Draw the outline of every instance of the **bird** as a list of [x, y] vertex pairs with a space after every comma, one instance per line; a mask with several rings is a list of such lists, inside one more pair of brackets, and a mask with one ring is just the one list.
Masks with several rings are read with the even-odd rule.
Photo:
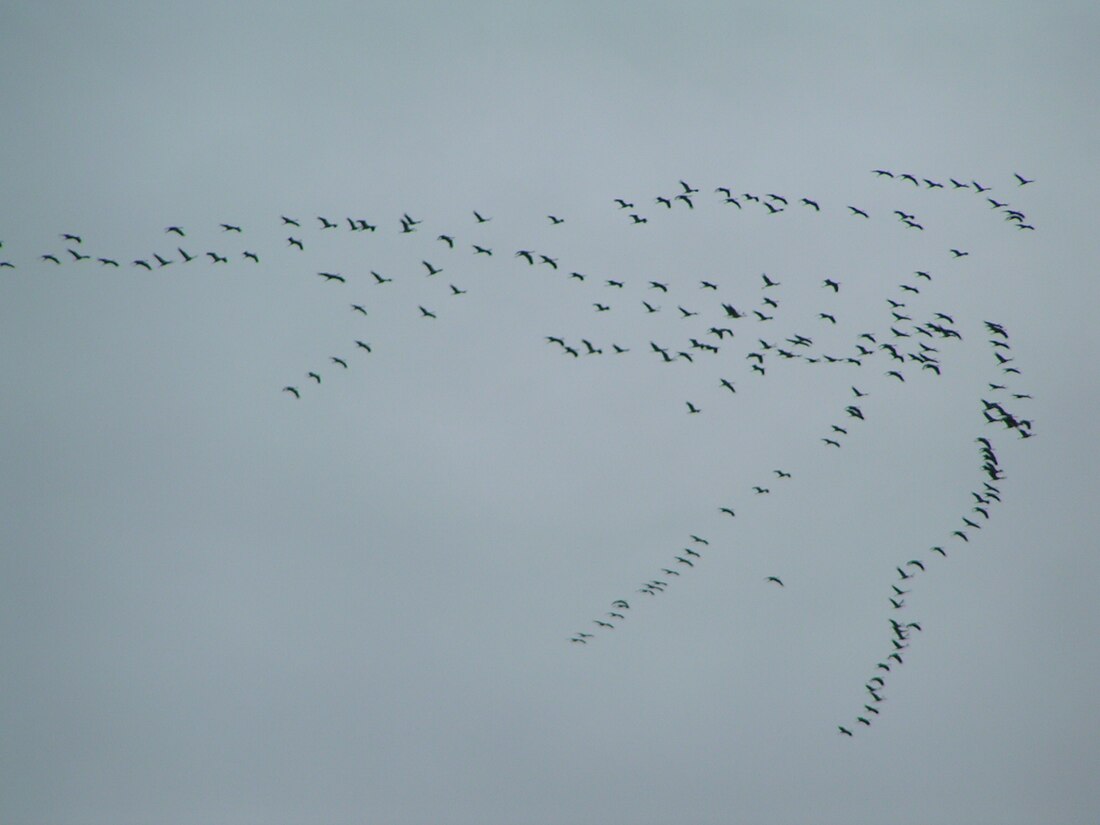
[[769, 576], [764, 580], [767, 582], [772, 582], [777, 584], [782, 587], [785, 586], [781, 579], [775, 576]]
[[688, 408], [689, 414], [697, 414], [701, 412], [701, 409], [696, 407], [690, 402], [685, 402]]
[[486, 217], [482, 216], [479, 212], [473, 210], [473, 215], [474, 215], [478, 223], [484, 223], [492, 220], [492, 217]]
[[1018, 186], [1022, 186], [1034, 182], [1034, 179], [1026, 179], [1022, 176], [1015, 172], [1014, 175], [1019, 182]]
[[295, 397], [300, 399], [300, 394], [297, 388], [291, 386], [287, 386], [283, 388], [283, 392], [288, 392], [294, 395]]
[[164, 233], [174, 233], [183, 238], [185, 235], [184, 231], [178, 226], [173, 225], [166, 228]]
[[296, 246], [300, 250], [304, 250], [303, 242], [300, 240], [292, 237], [288, 237], [288, 245], [292, 246]]
[[854, 736], [852, 732], [846, 728], [842, 726], [838, 726], [838, 729], [841, 734], [851, 737]]
[[323, 272], [318, 272], [317, 275], [323, 278], [328, 282], [334, 281], [342, 283], [346, 283], [346, 279], [340, 275], [335, 273]]
[[300, 224], [298, 220], [290, 218], [286, 216], [280, 216], [284, 226], [285, 225], [291, 225], [296, 227], [300, 227]]
[[454, 247], [454, 241], [453, 237], [445, 234], [440, 234], [437, 238], [437, 240], [445, 241], [452, 250]]
[[438, 317], [432, 312], [428, 310], [422, 306], [418, 306], [422, 316], [423, 317], [436, 319]]
[[242, 233], [242, 230], [240, 226], [223, 223], [220, 225], [224, 233], [225, 232], [231, 232]]
[[725, 507], [720, 507], [719, 511], [732, 517], [735, 517], [735, 512], [731, 508]]
[[475, 254], [483, 254], [491, 256], [493, 254], [491, 249], [486, 247], [481, 246], [476, 244], [471, 245], [475, 251]]
[[306, 376], [315, 380], [318, 385], [322, 382], [321, 376], [318, 373], [314, 372], [309, 372]]
[[852, 212], [853, 216], [857, 215], [865, 218], [869, 218], [868, 213], [856, 207], [848, 205], [850, 206], [846, 207]]
[[251, 260], [255, 263], [259, 264], [259, 259], [257, 254], [247, 250], [242, 253], [242, 256]]
[[957, 250], [953, 248], [949, 250], [955, 258], [960, 258], [969, 255], [969, 252]]
[[368, 314], [366, 309], [361, 305], [355, 304], [351, 304], [352, 310], [360, 313], [365, 316]]
[[564, 219], [557, 217], [553, 215], [547, 215], [547, 218], [551, 221], [553, 225], [557, 225], [563, 223]]
[[330, 356], [330, 360], [346, 369], [349, 367], [345, 360], [335, 356]]

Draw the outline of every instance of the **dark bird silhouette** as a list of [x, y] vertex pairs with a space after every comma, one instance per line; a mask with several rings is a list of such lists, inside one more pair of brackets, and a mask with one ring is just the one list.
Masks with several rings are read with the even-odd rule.
[[391, 278], [386, 278], [381, 275], [375, 271], [371, 270], [370, 273], [374, 278], [377, 284], [391, 283], [394, 280]]
[[225, 232], [231, 232], [241, 233], [242, 231], [240, 226], [223, 223], [220, 225], [224, 233]]
[[650, 288], [654, 288], [659, 289], [663, 292], [668, 293], [668, 286], [662, 283], [654, 281], [649, 281]]
[[132, 265], [136, 266], [140, 266], [147, 269], [147, 270], [152, 271], [151, 265], [147, 262], [140, 259], [132, 261]]
[[731, 508], [725, 507], [720, 507], [719, 511], [732, 517], [735, 517], [735, 512]]
[[332, 356], [331, 355], [330, 360], [346, 369], [349, 367], [346, 361], [338, 357]]
[[291, 386], [287, 386], [283, 388], [283, 392], [288, 392], [294, 395], [295, 397], [300, 399], [300, 394], [297, 388]]
[[615, 198], [614, 202], [618, 204], [620, 209], [634, 208], [634, 204], [627, 202], [623, 199], [619, 198]]
[[435, 319], [437, 316], [432, 312], [426, 309], [422, 306], [418, 306], [423, 318], [424, 317], [431, 318]]
[[547, 264], [557, 271], [558, 267], [557, 259], [551, 258], [547, 255], [539, 254], [540, 263]]
[[853, 216], [857, 215], [865, 218], [869, 218], [868, 213], [858, 208], [849, 205], [847, 208], [852, 212]]
[[810, 199], [806, 198], [802, 198], [800, 202], [805, 205], [812, 207], [817, 211], [820, 211], [820, 207], [818, 203]]
[[185, 234], [181, 227], [175, 226], [170, 226], [165, 229], [165, 233], [174, 233], [183, 238]]
[[302, 241], [292, 237], [288, 237], [288, 245], [295, 246], [300, 250], [304, 250], [304, 247]]
[[478, 244], [473, 244], [472, 246], [475, 251], [475, 254], [483, 254], [491, 256], [493, 254], [491, 249], [477, 245]]
[[434, 267], [431, 263], [425, 260], [422, 260], [422, 265], [426, 267], [428, 271], [428, 277], [433, 276], [443, 271], [442, 268], [438, 268]]
[[355, 341], [356, 346], [367, 351], [368, 352], [372, 352], [372, 348], [368, 343], [358, 340]]
[[547, 215], [547, 218], [551, 221], [553, 225], [557, 225], [563, 223], [564, 219], [559, 218], [553, 215]]
[[852, 732], [846, 728], [842, 726], [838, 726], [838, 729], [841, 734], [851, 737], [854, 736]]
[[1022, 176], [1015, 172], [1014, 175], [1019, 182], [1018, 186], [1022, 186], [1034, 182], [1034, 179], [1026, 179]]
[[962, 251], [953, 248], [949, 250], [955, 258], [960, 258], [969, 255], [969, 252]]
[[317, 275], [324, 278], [328, 282], [334, 281], [342, 283], [346, 283], [346, 279], [342, 276], [336, 273], [322, 272], [318, 272]]
[[688, 408], [689, 414], [696, 414], [702, 411], [690, 402], [685, 402]]
[[648, 219], [633, 213], [631, 213], [629, 217], [631, 218], [634, 224], [643, 224], [648, 222]]
[[351, 304], [351, 308], [365, 316], [368, 314], [366, 310], [363, 306], [356, 304]]
[[774, 576], [769, 576], [764, 580], [767, 582], [772, 582], [777, 584], [782, 587], [785, 586], [783, 582], [778, 577]]
[[243, 251], [242, 256], [251, 260], [255, 263], [259, 264], [259, 259], [257, 254], [250, 251]]
[[308, 372], [307, 376], [315, 380], [317, 384], [323, 383], [321, 377], [318, 373], [314, 372]]
[[283, 225], [291, 225], [296, 227], [300, 227], [299, 221], [285, 216], [281, 216], [281, 218]]
[[762, 278], [764, 282], [764, 286], [761, 288], [767, 288], [781, 285], [780, 282], [776, 282], [771, 280], [766, 274], [762, 273]]
[[454, 247], [454, 240], [452, 236], [442, 234], [437, 236], [437, 240], [441, 240], [448, 244], [449, 247], [453, 249]]

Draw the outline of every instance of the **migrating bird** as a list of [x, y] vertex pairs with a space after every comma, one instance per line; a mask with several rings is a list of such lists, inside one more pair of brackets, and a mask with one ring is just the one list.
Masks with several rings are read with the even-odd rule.
[[297, 388], [291, 386], [287, 386], [283, 388], [284, 392], [292, 393], [295, 397], [300, 399], [300, 394]]
[[769, 576], [764, 580], [767, 582], [772, 582], [777, 584], [782, 587], [785, 586], [783, 582], [778, 577], [774, 576]]
[[436, 319], [438, 317], [432, 312], [426, 309], [422, 306], [418, 306], [423, 318], [424, 317]]

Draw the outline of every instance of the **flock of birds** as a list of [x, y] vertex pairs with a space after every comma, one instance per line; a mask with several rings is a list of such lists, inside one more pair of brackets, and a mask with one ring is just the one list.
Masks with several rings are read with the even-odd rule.
[[[544, 335], [545, 342], [567, 358], [579, 360], [595, 356], [646, 358], [656, 365], [686, 367], [707, 362], [720, 372], [710, 391], [728, 403], [749, 382], [762, 380], [792, 363], [834, 369], [842, 373], [852, 395], [817, 437], [820, 450], [838, 450], [875, 416], [866, 400], [879, 385], [910, 385], [917, 376], [941, 376], [944, 353], [964, 339], [953, 312], [928, 304], [934, 286], [950, 267], [966, 266], [970, 251], [950, 246], [922, 269], [898, 273], [878, 317], [861, 316], [848, 341], [836, 343], [837, 330], [846, 329], [845, 280], [832, 273], [817, 275], [813, 311], [788, 314], [789, 276], [761, 273], [730, 284], [706, 275], [689, 280], [647, 275], [632, 277], [588, 272], [557, 252], [524, 246], [502, 249], [483, 237], [493, 215], [471, 209], [466, 227], [427, 227], [425, 220], [404, 212], [391, 223], [354, 218], [280, 216], [278, 226], [287, 233], [281, 254], [294, 256], [334, 233], [428, 234], [436, 251], [399, 272], [324, 270], [311, 273], [323, 287], [356, 294], [341, 301], [344, 311], [370, 319], [381, 295], [416, 272], [433, 284], [431, 297], [421, 297], [403, 311], [430, 324], [445, 312], [442, 302], [467, 296], [474, 286], [454, 282], [470, 277], [473, 262], [507, 257], [524, 270], [535, 270], [575, 285], [579, 307], [586, 307], [595, 331], [573, 338], [555, 331]], [[974, 489], [958, 524], [924, 554], [897, 562], [888, 594], [889, 632], [884, 651], [863, 686], [868, 695], [854, 721], [837, 726], [841, 735], [852, 736], [859, 726], [870, 727], [881, 712], [887, 681], [902, 666], [921, 623], [902, 616], [916, 582], [981, 531], [1000, 499], [1002, 471], [994, 445], [995, 434], [985, 431], [976, 435], [984, 480]], [[908, 231], [924, 232], [927, 220], [902, 208], [883, 213], [848, 203], [831, 205], [818, 198], [735, 191], [731, 186], [717, 186], [710, 198], [682, 179], [674, 191], [651, 196], [646, 210], [627, 198], [613, 198], [611, 208], [639, 231], [675, 210], [694, 210], [706, 206], [775, 219], [796, 208], [818, 216], [834, 210], [856, 221], [888, 220]], [[164, 228], [165, 244], [137, 257], [100, 254], [77, 232], [60, 232], [61, 248], [37, 254], [39, 265], [91, 265], [118, 270], [128, 258], [129, 267], [149, 272], [185, 266], [259, 265], [273, 253], [245, 243], [246, 233], [240, 223], [219, 223], [217, 249], [194, 248], [189, 232], [175, 223]], [[655, 599], [703, 565], [714, 534], [706, 526], [696, 526], [662, 564], [568, 638], [582, 648], [623, 625], [638, 599]], [[1032, 397], [1017, 387], [1019, 374], [1005, 327], [993, 321], [984, 321], [996, 379], [988, 382], [981, 401], [984, 426], [1027, 440], [1034, 435], [1030, 418], [1019, 408]], [[978, 196], [1009, 226], [1019, 231], [1035, 230], [1025, 213], [974, 180], [943, 183], [917, 175], [876, 168], [875, 177], [924, 191], [952, 190]], [[349, 341], [347, 352], [332, 353], [281, 388], [285, 395], [301, 401], [308, 388], [320, 388], [332, 370], [347, 373], [378, 346], [364, 334]], [[635, 314], [633, 340], [601, 340], [600, 318], [611, 312]], [[792, 482], [794, 473], [777, 467], [769, 478], [745, 489], [746, 498], [766, 496]], [[683, 332], [672, 338], [646, 332], [646, 321], [661, 313], [682, 323]], [[741, 502], [714, 501], [714, 519], [735, 520]], [[712, 403], [691, 397], [682, 401], [687, 416], [702, 415]], [[780, 574], [766, 576], [762, 584], [780, 590], [787, 586]], [[568, 218], [547, 213], [545, 227], [559, 228]], [[1016, 188], [1035, 182], [1016, 173]], [[16, 269], [15, 261], [4, 259], [0, 268]]]

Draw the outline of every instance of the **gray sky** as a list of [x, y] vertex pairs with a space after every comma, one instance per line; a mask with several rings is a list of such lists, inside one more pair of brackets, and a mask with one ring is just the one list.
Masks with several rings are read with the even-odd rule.
[[[1089, 4], [785, 4], [524, 3], [78, 4], [9, 3], [0, 12], [0, 261], [0, 346], [6, 370], [0, 401], [0, 820], [13, 823], [754, 823], [1086, 823], [1100, 813], [1095, 586], [1096, 337], [1095, 167], [1099, 13]], [[902, 385], [882, 349], [856, 367], [765, 355], [766, 376], [753, 374], [747, 354], [801, 333], [815, 342], [798, 355], [851, 354], [861, 331], [914, 351], [918, 340], [939, 348], [940, 377], [907, 362]], [[970, 510], [983, 480], [976, 436], [991, 437], [1006, 477], [988, 522]], [[1033, 440], [981, 422], [981, 401], [996, 392], [1035, 424]], [[884, 674], [892, 618], [921, 623], [901, 664]], [[789, 199], [781, 214], [723, 203], [715, 187]], [[995, 363], [984, 320], [1005, 325], [1018, 377]], [[911, 331], [938, 311], [952, 316], [963, 341], [925, 338]], [[722, 349], [665, 365], [650, 341], [680, 351], [693, 335]], [[857, 722], [876, 672], [889, 682], [870, 728]], [[683, 180], [700, 189], [691, 208], [658, 206]], [[874, 177], [879, 167], [947, 183], [942, 190]], [[675, 561], [693, 533], [709, 540], [692, 568]], [[595, 625], [621, 597], [632, 605], [612, 631]], [[157, 252], [174, 262], [150, 273], [129, 263]], [[518, 248], [556, 257], [560, 270], [514, 257]], [[951, 535], [965, 516], [983, 521], [965, 543]], [[1036, 231], [1014, 230], [1003, 209], [1022, 210]], [[901, 583], [895, 568], [912, 558], [928, 569]], [[672, 581], [657, 597], [636, 592], [653, 577]], [[911, 590], [901, 611], [890, 608], [891, 584]], [[376, 233], [347, 231], [347, 216], [377, 224]], [[581, 349], [576, 359], [544, 340], [551, 334]], [[892, 210], [915, 215], [925, 231], [905, 228]], [[952, 190], [950, 176], [992, 191]], [[749, 315], [723, 320], [722, 301]], [[401, 234], [404, 212], [424, 223]]]

